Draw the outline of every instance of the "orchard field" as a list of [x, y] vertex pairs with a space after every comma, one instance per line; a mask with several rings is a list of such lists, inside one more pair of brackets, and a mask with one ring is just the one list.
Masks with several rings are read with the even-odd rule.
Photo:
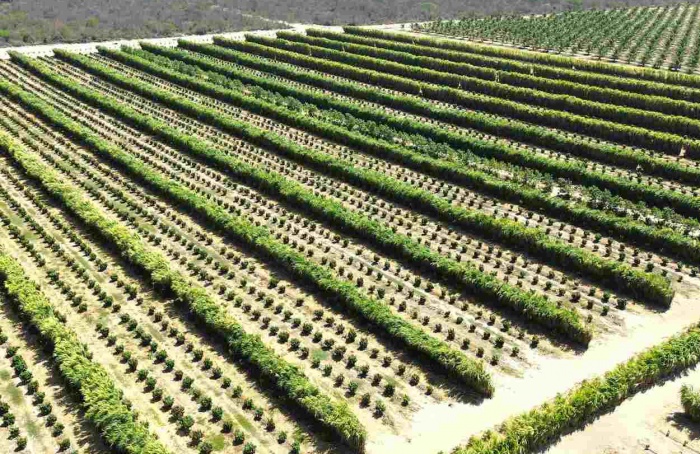
[[471, 40], [516, 46], [544, 52], [561, 53], [599, 60], [630, 64], [637, 66], [692, 73], [697, 71], [700, 60], [700, 4], [696, 2], [685, 2], [666, 5], [623, 7], [612, 9], [585, 10], [529, 16], [493, 16], [466, 18], [461, 20], [439, 20], [423, 24], [414, 24], [416, 30], [443, 35], [462, 37]]
[[526, 452], [544, 448], [646, 388], [684, 372], [700, 359], [699, 292], [700, 241], [700, 77], [582, 60], [574, 70], [565, 58], [377, 28], [346, 27], [344, 31], [317, 28], [204, 43], [182, 40], [175, 46], [104, 47], [88, 55], [55, 48], [53, 57], [32, 57], [15, 52], [0, 64], [0, 446], [2, 452], [246, 453], [457, 452], [463, 453]]

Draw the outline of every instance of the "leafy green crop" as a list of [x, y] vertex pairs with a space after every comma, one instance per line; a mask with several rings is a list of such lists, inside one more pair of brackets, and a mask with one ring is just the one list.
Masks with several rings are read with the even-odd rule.
[[[299, 146], [275, 134], [262, 131], [204, 107], [142, 84], [131, 83], [112, 71], [109, 78], [136, 90], [201, 120], [211, 123], [259, 145], [291, 158], [331, 176], [374, 191], [381, 195], [486, 237], [555, 262], [564, 268], [584, 273], [605, 285], [621, 289], [643, 299], [662, 304], [669, 304], [673, 295], [667, 280], [659, 276], [637, 271], [628, 266], [603, 259], [582, 249], [570, 246], [551, 237], [541, 230], [526, 227], [517, 222], [493, 217], [478, 211], [455, 206], [446, 200], [378, 172], [359, 168], [342, 159]], [[326, 220], [342, 226], [390, 251], [404, 250], [403, 258], [416, 261], [419, 266], [435, 266], [438, 272], [452, 279], [471, 274], [466, 287], [473, 289], [476, 281], [487, 282], [494, 279], [476, 278], [480, 273], [473, 269], [467, 272], [468, 267], [433, 253], [405, 237], [379, 227], [370, 228], [369, 220], [343, 209], [340, 205], [325, 202], [329, 209], [311, 209]], [[361, 134], [348, 133], [339, 128], [293, 112], [285, 111], [270, 103], [201, 81], [197, 78], [177, 73], [135, 56], [104, 49], [105, 53], [188, 87], [295, 126], [301, 125], [312, 131], [327, 131], [326, 136], [339, 137], [346, 136], [363, 141]], [[307, 210], [313, 205], [298, 199], [291, 201]], [[82, 59], [85, 64], [96, 71], [98, 67]], [[487, 294], [483, 297], [492, 298], [498, 294]], [[265, 183], [270, 177], [259, 179]]]
[[[36, 284], [27, 278], [20, 264], [0, 249], [0, 285], [27, 320], [37, 331], [46, 344], [50, 346], [60, 372], [66, 380], [81, 396], [86, 418], [96, 425], [107, 444], [120, 452], [134, 454], [166, 454], [167, 451], [143, 423], [137, 422], [135, 415], [122, 400], [121, 393], [102, 366], [91, 361], [85, 347], [78, 339], [77, 335], [58, 319], [52, 305], [40, 291]], [[23, 153], [6, 134], [0, 132], [0, 150], [14, 154]]]
[[466, 446], [455, 449], [454, 454], [514, 454], [534, 451], [543, 447], [565, 433], [581, 428], [592, 418], [612, 409], [641, 390], [685, 369], [695, 365], [700, 361], [700, 327], [696, 323], [683, 333], [672, 338], [638, 355], [602, 376], [582, 383], [563, 395], [533, 410], [511, 418], [501, 425], [497, 431], [489, 432], [482, 437], [472, 437]]
[[[286, 268], [294, 275], [314, 286], [342, 309], [352, 312], [417, 353], [430, 359], [443, 370], [487, 396], [493, 392], [490, 377], [481, 363], [470, 359], [460, 352], [392, 313], [388, 306], [359, 292], [351, 283], [336, 278], [328, 268], [311, 262], [292, 248], [275, 239], [266, 228], [256, 226], [242, 217], [231, 215], [223, 208], [205, 199], [194, 192], [179, 186], [144, 164], [113, 146], [93, 138], [93, 134], [83, 128], [72, 127], [71, 132], [81, 137], [96, 152], [115, 162], [126, 171], [176, 202], [198, 214], [238, 242], [246, 245], [264, 258]], [[93, 91], [55, 75], [52, 79], [55, 83], [62, 81], [67, 84], [64, 88], [106, 108], [133, 124], [137, 124], [191, 153], [214, 160], [245, 181], [268, 191], [278, 191], [290, 200], [310, 200], [310, 209], [321, 211], [328, 209], [324, 200], [288, 182], [281, 176], [263, 171], [232, 158], [225, 157], [196, 138], [185, 135], [167, 125], [148, 117], [142, 116], [115, 100], [99, 96]], [[375, 229], [375, 223], [364, 223], [356, 228]], [[339, 217], [352, 215], [344, 210], [332, 214]], [[567, 316], [569, 311], [558, 311]], [[506, 296], [514, 298], [518, 293]], [[395, 247], [403, 246], [399, 242]]]
[[[108, 218], [76, 187], [65, 183], [59, 174], [45, 165], [33, 154], [6, 140], [3, 148], [23, 169], [28, 176], [38, 182], [76, 216], [120, 251], [123, 258], [145, 272], [155, 287], [168, 290], [187, 306], [209, 330], [224, 339], [235, 357], [243, 360], [280, 393], [332, 432], [346, 444], [359, 451], [363, 451], [366, 434], [365, 430], [346, 403], [335, 402], [313, 385], [299, 368], [286, 362], [265, 345], [259, 337], [246, 333], [241, 325], [200, 287], [169, 267], [167, 259], [159, 253], [148, 249], [141, 239], [121, 224]], [[136, 171], [147, 171], [148, 168], [33, 95], [4, 81], [0, 81], [0, 91], [17, 100], [71, 135], [79, 139], [91, 148], [123, 158]], [[193, 193], [174, 184], [154, 176], [157, 181], [166, 186], [181, 197], [199, 197]], [[251, 236], [260, 232], [250, 231]]]

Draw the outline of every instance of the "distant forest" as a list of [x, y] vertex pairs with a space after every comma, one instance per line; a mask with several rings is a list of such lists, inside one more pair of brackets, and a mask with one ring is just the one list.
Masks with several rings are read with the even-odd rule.
[[238, 7], [239, 1], [213, 0], [0, 0], [0, 47], [61, 42], [78, 42], [159, 37], [285, 27], [283, 24], [245, 14]]
[[438, 18], [448, 18], [499, 13], [514, 14], [544, 13], [582, 8], [594, 8], [671, 3], [670, 1], [633, 0], [621, 1], [599, 0], [411, 0], [5, 0], [0, 0], [0, 46], [12, 46], [58, 42], [77, 42], [173, 36], [284, 27], [274, 20], [324, 25], [361, 24], [420, 21]]

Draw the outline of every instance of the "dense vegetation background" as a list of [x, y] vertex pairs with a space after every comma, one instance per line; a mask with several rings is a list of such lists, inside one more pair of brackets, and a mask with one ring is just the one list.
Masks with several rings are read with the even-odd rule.
[[516, 14], [540, 13], [581, 8], [644, 5], [670, 2], [665, 0], [628, 0], [624, 1], [600, 0], [493, 0], [486, 2], [480, 0], [214, 0], [0, 0], [0, 46], [62, 42], [72, 42], [198, 34], [251, 29], [276, 28], [281, 25], [263, 18], [297, 22], [321, 24], [364, 24], [385, 22], [426, 20], [441, 17], [459, 17], [471, 14], [511, 13]]
[[252, 29], [275, 28], [283, 25], [274, 22], [242, 13], [236, 0], [105, 0], [0, 0], [0, 46], [36, 44], [55, 42], [73, 42], [169, 36], [212, 33]]

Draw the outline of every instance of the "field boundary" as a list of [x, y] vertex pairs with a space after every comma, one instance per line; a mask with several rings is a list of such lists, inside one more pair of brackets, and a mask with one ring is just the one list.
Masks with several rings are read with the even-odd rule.
[[302, 32], [309, 28], [317, 28], [342, 32], [342, 26], [323, 26], [311, 24], [289, 24], [290, 28], [286, 29], [244, 31], [198, 35], [177, 36], [161, 38], [141, 39], [128, 39], [122, 40], [64, 44], [58, 43], [53, 44], [10, 47], [0, 49], [0, 60], [10, 60], [10, 53], [18, 52], [31, 57], [53, 56], [53, 49], [59, 49], [84, 54], [98, 53], [98, 47], [117, 49], [123, 46], [137, 47], [139, 42], [146, 42], [156, 45], [163, 46], [176, 47], [179, 40], [183, 39], [200, 43], [213, 43], [213, 37], [218, 36], [236, 40], [243, 40], [245, 36], [251, 34], [263, 36], [275, 37], [277, 32], [284, 30]]
[[[162, 46], [177, 47], [179, 40], [186, 40], [199, 43], [208, 44], [213, 43], [213, 37], [221, 37], [236, 40], [243, 40], [248, 35], [275, 37], [278, 31], [304, 32], [308, 29], [319, 29], [343, 33], [343, 25], [328, 26], [313, 24], [289, 23], [290, 28], [285, 29], [257, 30], [217, 33], [198, 35], [186, 35], [158, 38], [126, 39], [122, 40], [64, 44], [58, 43], [43, 45], [35, 45], [0, 48], [0, 60], [10, 60], [10, 52], [18, 52], [31, 57], [53, 56], [53, 49], [62, 49], [73, 52], [85, 54], [98, 53], [98, 47], [117, 49], [123, 46], [137, 47], [140, 41]], [[428, 22], [361, 25], [362, 28], [398, 31], [418, 36], [427, 36], [442, 39], [470, 42], [478, 44], [539, 54], [559, 55], [589, 61], [602, 61], [614, 65], [626, 67], [643, 68], [638, 65], [615, 61], [606, 57], [599, 58], [588, 55], [564, 52], [560, 53], [537, 50], [527, 47], [489, 40], [474, 40], [428, 32], [417, 33], [411, 30], [411, 26], [415, 24], [423, 24]], [[697, 70], [693, 74], [700, 74]]]

